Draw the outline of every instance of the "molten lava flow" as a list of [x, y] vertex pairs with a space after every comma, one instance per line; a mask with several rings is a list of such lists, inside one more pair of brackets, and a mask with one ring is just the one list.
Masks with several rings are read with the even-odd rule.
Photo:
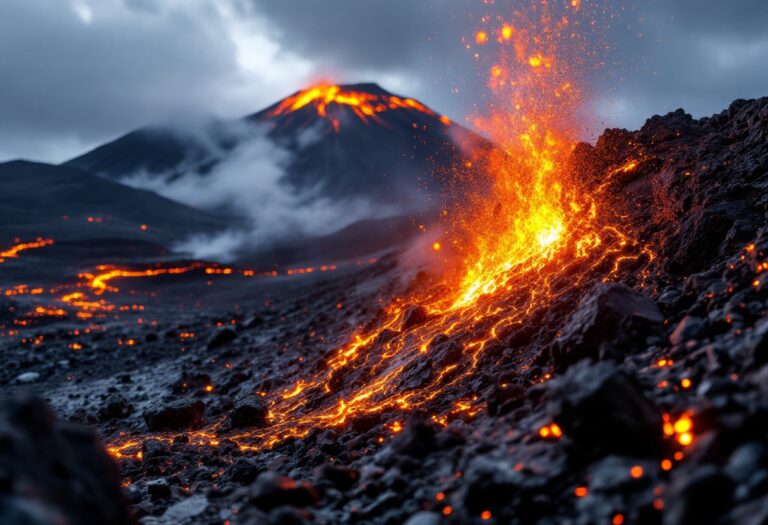
[[[279, 106], [271, 112], [271, 116], [286, 115], [308, 106], [312, 106], [320, 117], [330, 120], [338, 133], [340, 127], [339, 120], [334, 116], [330, 116], [328, 110], [333, 106], [350, 108], [356, 116], [366, 123], [371, 119], [376, 120], [381, 113], [396, 110], [411, 110], [431, 116], [437, 116], [433, 111], [414, 99], [408, 98], [402, 98], [392, 95], [376, 94], [363, 91], [350, 90], [337, 85], [319, 84], [303, 91], [282, 101]], [[450, 119], [442, 115], [439, 120], [446, 126], [450, 125]]]
[[16, 241], [17, 243], [6, 250], [0, 252], [0, 263], [4, 263], [7, 258], [17, 258], [20, 252], [40, 248], [54, 244], [53, 240], [38, 237], [34, 242], [24, 243], [20, 243]]
[[[419, 409], [430, 412], [434, 421], [443, 425], [456, 417], [470, 417], [483, 409], [474, 388], [477, 369], [492, 370], [505, 359], [502, 354], [512, 336], [529, 330], [540, 331], [543, 314], [559, 303], [576, 300], [581, 289], [596, 279], [608, 280], [630, 265], [639, 266], [653, 256], [625, 233], [620, 218], [601, 206], [602, 185], [590, 190], [568, 167], [580, 123], [576, 117], [581, 99], [579, 74], [592, 54], [583, 29], [595, 27], [579, 1], [559, 13], [545, 1], [536, 3], [527, 19], [516, 13], [514, 21], [487, 17], [473, 40], [484, 50], [493, 50], [494, 61], [487, 64], [488, 86], [497, 101], [486, 115], [476, 117], [474, 125], [492, 139], [498, 147], [477, 151], [469, 174], [460, 175], [459, 199], [446, 204], [446, 235], [429, 250], [445, 269], [434, 284], [393, 300], [374, 329], [360, 329], [348, 342], [324, 358], [320, 372], [286, 371], [283, 387], [266, 395], [269, 427], [227, 436], [246, 450], [260, 450], [292, 437], [302, 437], [317, 428], [342, 425], [356, 418]], [[330, 103], [348, 103], [337, 87], [321, 86], [295, 96], [276, 110], [279, 114], [313, 104], [322, 116]], [[206, 444], [218, 440], [219, 425], [188, 435], [194, 443]], [[375, 115], [378, 101], [355, 99], [351, 104], [364, 116]], [[113, 449], [116, 455], [131, 453], [133, 447], [117, 444]], [[529, 363], [519, 356], [521, 377]], [[560, 432], [548, 427], [548, 437]], [[545, 380], [549, 375], [527, 379]]]

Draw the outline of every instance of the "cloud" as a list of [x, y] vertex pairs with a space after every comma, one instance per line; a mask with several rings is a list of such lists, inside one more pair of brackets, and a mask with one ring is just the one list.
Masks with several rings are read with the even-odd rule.
[[3, 2], [0, 22], [0, 158], [26, 157], [61, 162], [96, 144], [137, 127], [152, 123], [171, 121], [186, 113], [232, 115], [246, 114], [273, 101], [276, 95], [292, 88], [310, 68], [302, 59], [283, 52], [262, 36], [258, 20], [241, 18], [229, 1], [197, 0], [8, 0]]
[[[496, 0], [492, 5], [482, 1], [450, 0], [392, 0], [387, 2], [335, 0], [3, 0], [0, 23], [0, 160], [20, 156], [57, 162], [139, 126], [176, 119], [179, 114], [204, 113], [233, 117], [250, 113], [322, 77], [340, 81], [376, 81], [388, 88], [417, 98], [460, 122], [482, 104], [485, 72], [479, 72], [461, 39], [472, 35], [482, 14], [509, 13], [526, 5], [519, 0]], [[734, 98], [767, 95], [768, 71], [764, 64], [768, 5], [764, 0], [633, 0], [618, 5], [606, 0], [601, 0], [614, 18], [606, 40], [611, 46], [604, 71], [593, 74], [591, 90], [595, 102], [596, 128], [607, 125], [635, 127], [652, 114], [684, 107], [700, 117], [721, 110]], [[603, 49], [603, 42], [595, 42], [596, 49]]]
[[[196, 130], [179, 131], [179, 137], [194, 140], [195, 144], [207, 144], [209, 159], [224, 159], [203, 176], [193, 171], [174, 178], [159, 178], [155, 175], [137, 174], [121, 181], [131, 186], [155, 191], [166, 197], [198, 208], [231, 214], [245, 219], [241, 227], [213, 236], [197, 235], [185, 240], [174, 247], [178, 251], [190, 253], [196, 258], [215, 259], [225, 262], [233, 259], [243, 249], [263, 250], [278, 244], [332, 233], [362, 219], [378, 218], [397, 214], [397, 209], [392, 206], [378, 204], [362, 198], [334, 199], [323, 196], [321, 181], [314, 187], [298, 188], [285, 182], [285, 171], [296, 152], [290, 152], [276, 144], [267, 137], [267, 129], [242, 122], [238, 130], [230, 123], [226, 128], [226, 142], [218, 134], [223, 129], [215, 126], [206, 126]], [[319, 137], [310, 127], [298, 138], [299, 147], [306, 147]], [[238, 143], [234, 150], [227, 151], [219, 150], [217, 145], [233, 140]]]

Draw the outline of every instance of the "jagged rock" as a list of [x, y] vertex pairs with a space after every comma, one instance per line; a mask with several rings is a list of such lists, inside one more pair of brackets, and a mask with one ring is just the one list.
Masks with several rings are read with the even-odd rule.
[[317, 469], [317, 476], [319, 479], [326, 480], [340, 490], [347, 490], [353, 487], [359, 479], [360, 475], [358, 471], [354, 469], [340, 465], [326, 463]]
[[584, 358], [622, 360], [626, 354], [643, 350], [647, 347], [649, 338], [655, 337], [660, 339], [663, 335], [663, 316], [654, 303], [644, 295], [635, 291], [623, 284], [598, 284], [582, 300], [561, 331], [562, 335], [557, 338], [552, 348], [552, 358], [556, 369], [563, 370]]
[[425, 323], [429, 319], [429, 315], [426, 309], [422, 306], [418, 305], [413, 305], [404, 314], [402, 326], [402, 330], [407, 330], [418, 325]]
[[263, 427], [267, 422], [267, 408], [262, 399], [255, 395], [250, 395], [245, 398], [237, 402], [229, 415], [229, 422], [232, 428], [239, 428], [237, 429], [256, 427]]
[[487, 409], [489, 414], [498, 416], [506, 414], [520, 407], [525, 403], [526, 395], [526, 389], [519, 385], [508, 384], [506, 385], [495, 385], [489, 395], [487, 401]]
[[422, 511], [415, 514], [408, 519], [405, 523], [405, 525], [439, 525], [441, 522], [441, 516], [433, 512], [426, 511]]
[[20, 384], [26, 384], [35, 382], [39, 380], [40, 376], [39, 372], [35, 372], [29, 371], [31, 372], [25, 372], [21, 374], [16, 377], [16, 382]]
[[742, 351], [744, 352], [749, 368], [758, 368], [768, 363], [768, 317], [765, 317], [756, 322], [754, 326], [742, 344]]
[[125, 398], [122, 394], [114, 392], [108, 395], [102, 406], [99, 410], [99, 416], [102, 421], [127, 417], [129, 415], [133, 412], [133, 407]]
[[735, 482], [743, 483], [748, 481], [750, 477], [760, 470], [765, 468], [768, 457], [768, 452], [763, 444], [758, 442], [751, 442], [743, 445], [733, 452], [724, 470]]
[[258, 476], [257, 480], [251, 485], [249, 492], [249, 499], [252, 504], [263, 510], [270, 510], [281, 506], [304, 507], [316, 504], [318, 500], [318, 495], [315, 488], [307, 482], [297, 482], [289, 478], [273, 472], [264, 472]]
[[129, 524], [133, 522], [120, 490], [120, 478], [118, 470], [94, 434], [87, 428], [57, 421], [46, 405], [39, 399], [29, 398], [5, 402], [0, 413], [0, 470], [3, 481], [0, 499], [0, 523], [27, 523], [32, 524], [75, 523], [87, 525], [114, 524]]
[[147, 439], [142, 444], [142, 449], [143, 459], [145, 462], [154, 460], [160, 458], [164, 458], [171, 455], [171, 449], [166, 443], [153, 439]]
[[229, 479], [235, 482], [243, 484], [250, 484], [255, 480], [261, 471], [261, 469], [249, 458], [240, 457], [228, 468], [226, 473]]
[[169, 498], [171, 494], [170, 486], [165, 478], [159, 478], [157, 479], [151, 480], [146, 483], [147, 492], [153, 500], [156, 499], [164, 499]]
[[669, 338], [671, 344], [676, 345], [682, 344], [691, 339], [699, 339], [706, 331], [706, 322], [700, 318], [692, 316], [685, 316], [677, 325], [671, 334]]
[[677, 472], [673, 479], [671, 487], [664, 500], [670, 503], [664, 514], [664, 525], [699, 525], [714, 524], [719, 522], [719, 517], [730, 505], [733, 483], [716, 465], [705, 465], [692, 472], [688, 469]]
[[223, 327], [218, 329], [212, 334], [207, 343], [207, 349], [212, 350], [232, 341], [234, 341], [237, 337], [237, 332], [229, 327]]
[[435, 451], [436, 447], [435, 437], [436, 433], [435, 426], [420, 419], [413, 418], [409, 420], [404, 429], [392, 442], [391, 446], [396, 453], [416, 458], [423, 457]]
[[143, 416], [145, 422], [149, 430], [155, 431], [180, 430], [199, 427], [205, 422], [204, 414], [205, 404], [201, 401], [191, 401], [182, 399], [166, 403], [157, 403], [144, 411]]
[[584, 362], [572, 367], [565, 376], [552, 381], [549, 407], [552, 417], [572, 443], [572, 452], [581, 457], [598, 457], [609, 454], [640, 455], [654, 454], [660, 450], [662, 431], [662, 419], [658, 408], [644, 396], [636, 381], [626, 372], [608, 363], [599, 363], [594, 365]]

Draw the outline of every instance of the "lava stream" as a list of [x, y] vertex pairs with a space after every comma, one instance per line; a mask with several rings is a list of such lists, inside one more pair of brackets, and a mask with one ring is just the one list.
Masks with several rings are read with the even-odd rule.
[[35, 241], [27, 243], [20, 243], [16, 241], [18, 243], [3, 251], [0, 252], [0, 263], [4, 263], [6, 259], [13, 258], [17, 258], [21, 252], [29, 250], [37, 249], [52, 245], [55, 242], [51, 239], [49, 239], [38, 237]]

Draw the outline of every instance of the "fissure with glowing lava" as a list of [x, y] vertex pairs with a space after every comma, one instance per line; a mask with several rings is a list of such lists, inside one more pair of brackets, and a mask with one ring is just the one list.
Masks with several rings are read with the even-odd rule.
[[[339, 426], [359, 417], [425, 409], [439, 425], [458, 415], [471, 415], [482, 409], [481, 403], [462, 388], [501, 336], [523, 326], [560, 299], [597, 278], [607, 280], [618, 274], [626, 263], [640, 266], [654, 255], [634, 241], [619, 216], [605, 206], [601, 193], [607, 185], [599, 185], [591, 191], [567, 166], [578, 132], [577, 109], [583, 100], [580, 75], [594, 56], [586, 34], [593, 27], [579, 2], [573, 2], [561, 13], [544, 1], [525, 16], [516, 13], [510, 20], [490, 16], [482, 19], [483, 28], [465, 44], [485, 72], [494, 101], [487, 114], [477, 116], [472, 123], [497, 146], [474, 153], [479, 161], [468, 170], [456, 170], [462, 191], [461, 205], [445, 205], [442, 237], [436, 242], [433, 255], [441, 264], [434, 284], [393, 300], [374, 329], [358, 329], [346, 344], [327, 355], [322, 371], [285, 378], [285, 385], [274, 391], [261, 393], [269, 409], [266, 427], [226, 435], [244, 450], [262, 450], [291, 437], [303, 437], [314, 429]], [[416, 107], [407, 100], [378, 100], [375, 96], [351, 97], [333, 86], [321, 85], [289, 98], [273, 111], [279, 116], [312, 104], [322, 118], [329, 104], [349, 104], [360, 118], [373, 118], [378, 113], [403, 106]], [[218, 443], [223, 420], [188, 434], [195, 444]], [[135, 454], [140, 441], [129, 440], [114, 443], [110, 450], [117, 456]], [[449, 360], [437, 349], [444, 344], [456, 345]], [[421, 322], [408, 326], [415, 307], [421, 312]], [[637, 162], [618, 169], [617, 175], [635, 170]], [[418, 383], [413, 384], [414, 370], [423, 370]]]

